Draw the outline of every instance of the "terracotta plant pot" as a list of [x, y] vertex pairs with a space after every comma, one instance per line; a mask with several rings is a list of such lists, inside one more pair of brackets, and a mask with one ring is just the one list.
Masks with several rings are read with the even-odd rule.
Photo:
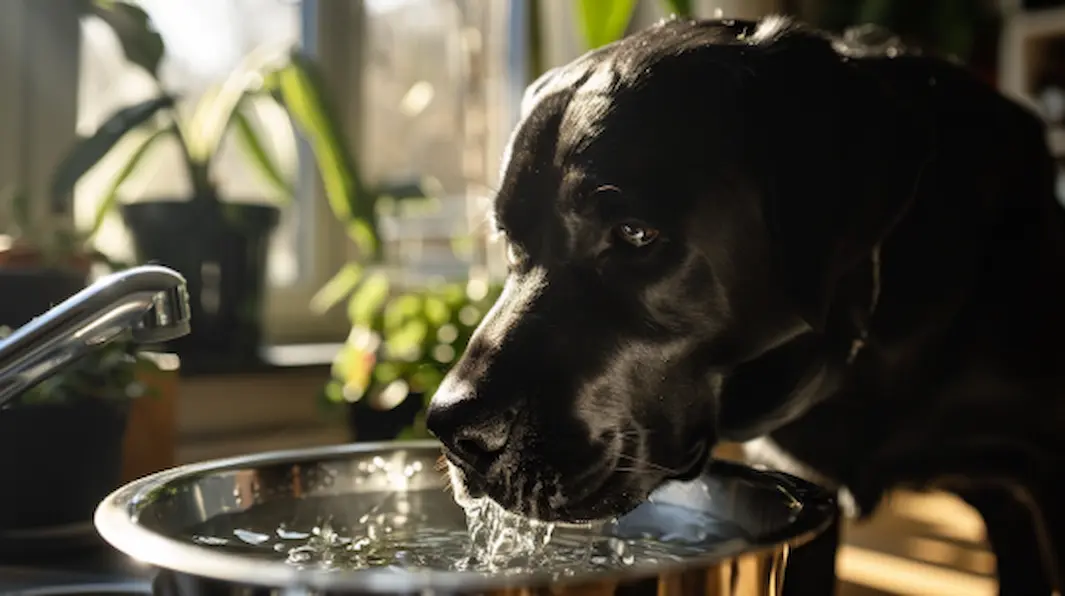
[[12, 245], [0, 248], [0, 269], [57, 269], [68, 270], [76, 274], [80, 274], [83, 278], [87, 278], [93, 263], [87, 254], [72, 254], [63, 262], [47, 267], [44, 255], [39, 248], [29, 245], [16, 242]]

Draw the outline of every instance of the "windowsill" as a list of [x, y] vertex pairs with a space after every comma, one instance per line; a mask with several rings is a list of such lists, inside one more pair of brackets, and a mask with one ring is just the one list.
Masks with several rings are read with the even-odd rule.
[[316, 343], [314, 344], [295, 344], [264, 346], [260, 351], [259, 358], [240, 361], [227, 358], [222, 359], [209, 355], [186, 355], [181, 358], [181, 376], [186, 377], [195, 377], [255, 374], [266, 374], [296, 370], [319, 369], [325, 371], [329, 369], [335, 356], [342, 347], [342, 343]]
[[182, 463], [227, 457], [254, 452], [312, 447], [343, 443], [349, 441], [348, 409], [340, 405], [334, 408], [323, 408], [321, 393], [330, 376], [329, 367], [320, 363], [331, 356], [331, 350], [306, 346], [286, 346], [281, 349], [264, 350], [264, 361], [257, 368], [243, 367], [216, 368], [212, 373], [201, 369], [197, 374], [182, 373], [177, 389], [174, 417], [176, 461]]

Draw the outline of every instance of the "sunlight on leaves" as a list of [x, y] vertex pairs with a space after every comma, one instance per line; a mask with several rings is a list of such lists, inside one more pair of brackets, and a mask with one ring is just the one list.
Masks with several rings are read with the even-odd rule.
[[137, 147], [112, 180], [94, 214], [94, 220], [89, 235], [94, 236], [102, 226], [107, 216], [111, 211], [118, 200], [118, 196], [122, 185], [134, 172], [142, 160], [163, 136], [174, 131], [174, 127], [168, 127], [154, 132], [150, 135]]
[[249, 160], [250, 164], [256, 168], [263, 179], [273, 187], [277, 199], [286, 204], [290, 204], [293, 196], [292, 186], [282, 173], [281, 169], [267, 149], [253, 121], [250, 109], [246, 114], [244, 110], [239, 109], [234, 112], [233, 117], [237, 139]]
[[323, 314], [341, 302], [354, 291], [363, 275], [362, 267], [356, 263], [348, 263], [335, 274], [311, 299], [310, 308], [315, 314]]
[[578, 26], [587, 49], [594, 49], [618, 40], [623, 36], [628, 26], [635, 7], [635, 0], [575, 0], [574, 5]]
[[387, 275], [382, 272], [376, 272], [369, 276], [350, 297], [348, 304], [348, 314], [350, 322], [356, 326], [371, 327], [375, 318], [387, 300], [390, 290], [390, 283]]
[[385, 339], [389, 357], [409, 361], [417, 359], [421, 353], [421, 347], [427, 336], [429, 331], [428, 323], [422, 319], [411, 319], [399, 329]]
[[692, 0], [664, 0], [663, 2], [667, 13], [681, 17], [690, 17], [694, 16], [694, 9]]

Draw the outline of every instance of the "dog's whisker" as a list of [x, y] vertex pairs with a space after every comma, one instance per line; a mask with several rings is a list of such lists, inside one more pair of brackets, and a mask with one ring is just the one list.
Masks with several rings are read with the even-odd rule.
[[649, 469], [661, 472], [672, 474], [677, 472], [677, 470], [629, 455], [625, 454], [619, 454], [619, 459], [623, 459], [633, 466], [643, 466]]
[[619, 467], [615, 468], [614, 472], [621, 473], [628, 473], [635, 474], [647, 471], [636, 467]]

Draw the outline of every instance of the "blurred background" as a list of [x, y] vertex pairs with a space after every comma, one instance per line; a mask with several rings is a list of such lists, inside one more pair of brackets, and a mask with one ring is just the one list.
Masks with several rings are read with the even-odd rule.
[[[783, 12], [836, 32], [864, 23], [882, 24], [907, 41], [956, 57], [1002, 91], [1038, 111], [1051, 125], [1049, 143], [1065, 156], [1065, 43], [1065, 9], [1060, 2], [1028, 0], [280, 0], [0, 0], [0, 326], [15, 329], [108, 271], [150, 261], [172, 266], [188, 277], [193, 303], [193, 333], [152, 354], [117, 345], [23, 396], [0, 416], [0, 478], [18, 478], [52, 469], [90, 469], [79, 478], [60, 477], [25, 491], [0, 493], [0, 550], [76, 534], [99, 499], [120, 483], [177, 464], [262, 450], [426, 436], [421, 410], [498, 291], [503, 257], [486, 226], [486, 209], [498, 176], [498, 164], [525, 86], [542, 71], [671, 14], [748, 19]], [[839, 565], [845, 594], [992, 594], [994, 565], [977, 515], [951, 496], [899, 493], [871, 523], [849, 528]]]

